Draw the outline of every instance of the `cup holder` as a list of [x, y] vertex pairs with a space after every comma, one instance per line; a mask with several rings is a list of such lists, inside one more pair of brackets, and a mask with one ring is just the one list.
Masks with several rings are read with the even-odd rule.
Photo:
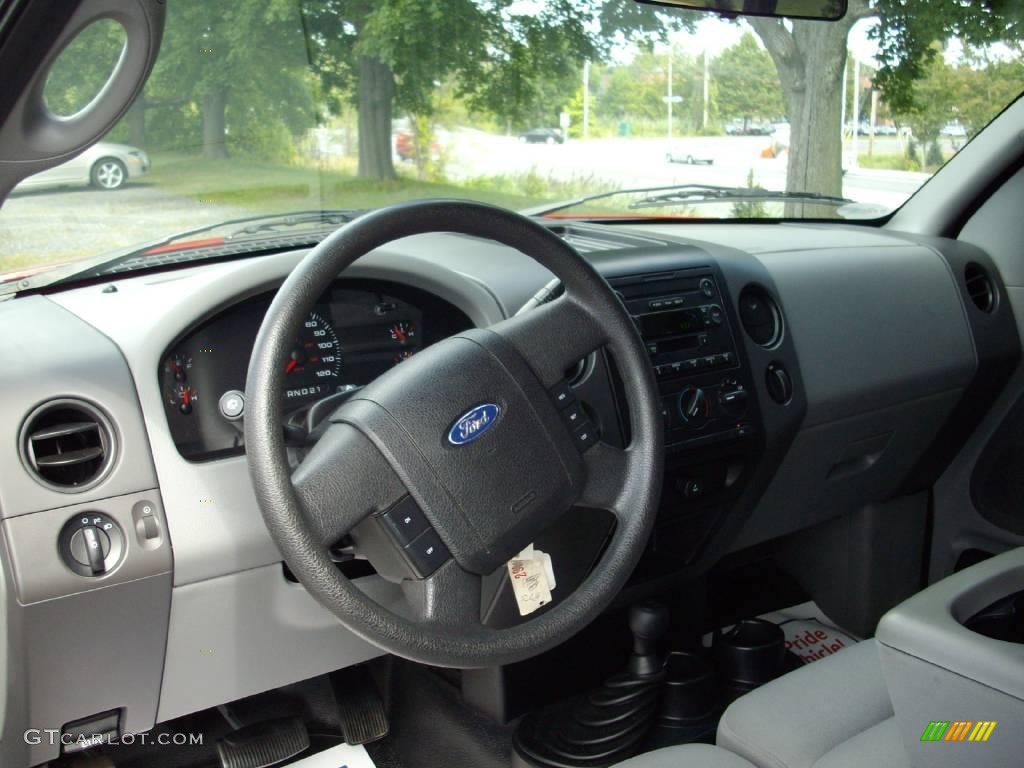
[[685, 652], [671, 652], [666, 661], [660, 720], [672, 723], [684, 723], [702, 719], [713, 713], [716, 706], [716, 678], [714, 670], [710, 663], [698, 654]]
[[739, 622], [730, 629], [715, 638], [714, 649], [720, 672], [727, 681], [744, 686], [755, 687], [770, 681], [782, 673], [785, 659], [785, 637], [781, 628], [774, 623], [761, 619], [747, 619]]
[[1018, 592], [992, 604], [972, 616], [962, 623], [965, 627], [976, 633], [992, 639], [1019, 644], [1024, 644], [1024, 592]]

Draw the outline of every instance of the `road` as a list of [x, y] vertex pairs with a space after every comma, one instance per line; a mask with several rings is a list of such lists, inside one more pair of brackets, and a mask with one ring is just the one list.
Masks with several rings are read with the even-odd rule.
[[[769, 139], [756, 137], [679, 138], [670, 143], [675, 153], [715, 159], [712, 166], [692, 166], [667, 163], [665, 156], [669, 143], [664, 139], [619, 138], [572, 141], [564, 145], [525, 145], [515, 139], [462, 128], [446, 136], [446, 173], [456, 182], [487, 176], [537, 174], [539, 188], [552, 179], [564, 182], [587, 182], [580, 187], [611, 189], [697, 183], [744, 187], [751, 171], [757, 184], [769, 189], [785, 188], [786, 164], [785, 158], [765, 159], [760, 156]], [[23, 266], [76, 259], [130, 246], [175, 232], [246, 215], [245, 209], [206, 203], [164, 191], [144, 179], [112, 193], [85, 188], [15, 193], [0, 209], [0, 272]], [[849, 170], [844, 179], [844, 194], [854, 200], [890, 208], [898, 207], [926, 179], [926, 175], [886, 171]], [[881, 153], [896, 152], [895, 139], [878, 139], [875, 147]], [[267, 200], [267, 210], [276, 210], [274, 202]], [[575, 196], [570, 189], [563, 197]]]
[[112, 192], [84, 188], [45, 190], [15, 193], [5, 201], [0, 213], [0, 272], [19, 266], [76, 259], [130, 246], [174, 232], [217, 222], [245, 214], [243, 210], [221, 205], [212, 205], [163, 191], [142, 181]]
[[[519, 175], [534, 172], [543, 179], [555, 179], [562, 182], [586, 182], [588, 186], [602, 186], [609, 189], [699, 183], [729, 186], [746, 186], [749, 173], [753, 172], [755, 183], [767, 189], [785, 189], [786, 157], [766, 159], [760, 156], [771, 140], [766, 137], [726, 137], [661, 139], [631, 138], [594, 139], [589, 141], [571, 140], [563, 145], [523, 144], [514, 137], [498, 136], [468, 129], [461, 129], [450, 134], [446, 172], [455, 180], [479, 176], [484, 168], [487, 175]], [[927, 178], [926, 174], [850, 169], [844, 177], [844, 195], [856, 201], [894, 208], [907, 199]], [[670, 146], [676, 155], [714, 159], [712, 166], [691, 166], [666, 162], [666, 154]], [[895, 138], [878, 138], [874, 150], [880, 154], [893, 154], [899, 149]], [[861, 152], [867, 151], [867, 141], [861, 139]]]

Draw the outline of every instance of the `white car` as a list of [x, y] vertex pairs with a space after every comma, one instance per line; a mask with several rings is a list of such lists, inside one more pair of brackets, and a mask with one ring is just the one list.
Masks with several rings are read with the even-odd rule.
[[40, 188], [85, 185], [108, 191], [119, 189], [130, 180], [147, 173], [151, 165], [146, 152], [129, 145], [105, 142], [99, 142], [80, 155], [65, 163], [28, 177], [15, 188], [19, 191]]

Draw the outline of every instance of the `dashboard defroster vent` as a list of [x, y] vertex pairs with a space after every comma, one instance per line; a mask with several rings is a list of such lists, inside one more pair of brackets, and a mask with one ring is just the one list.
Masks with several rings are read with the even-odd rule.
[[979, 264], [972, 262], [965, 266], [965, 280], [968, 294], [976, 307], [986, 313], [991, 313], [995, 307], [996, 297], [994, 285], [987, 271]]
[[22, 430], [21, 451], [27, 468], [44, 486], [63, 492], [77, 492], [87, 489], [101, 480], [112, 463], [115, 448], [112, 428], [107, 418], [94, 407], [82, 401], [66, 399], [43, 404], [28, 417]]

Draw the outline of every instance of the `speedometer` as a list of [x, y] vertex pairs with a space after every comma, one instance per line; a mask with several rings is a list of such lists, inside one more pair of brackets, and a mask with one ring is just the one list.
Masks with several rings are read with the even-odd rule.
[[335, 331], [320, 314], [313, 312], [305, 321], [301, 333], [285, 364], [286, 378], [285, 397], [292, 400], [324, 396], [334, 391], [341, 372], [341, 350]]

